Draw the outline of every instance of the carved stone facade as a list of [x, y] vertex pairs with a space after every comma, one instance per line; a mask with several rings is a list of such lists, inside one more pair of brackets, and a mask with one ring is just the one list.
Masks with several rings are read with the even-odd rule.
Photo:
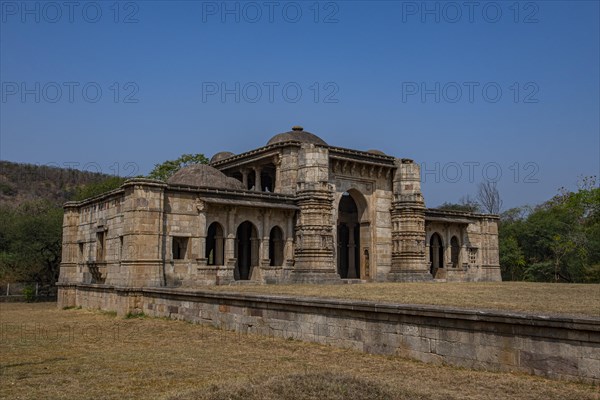
[[421, 191], [419, 165], [408, 159], [398, 159], [375, 150], [361, 151], [331, 146], [315, 135], [295, 126], [292, 131], [276, 135], [265, 146], [237, 155], [227, 152], [215, 154], [209, 164], [183, 168], [166, 182], [132, 178], [118, 189], [81, 202], [70, 202], [65, 205], [60, 283], [92, 283], [123, 287], [193, 287], [249, 281], [263, 283], [333, 283], [345, 280], [380, 281], [422, 281], [436, 278], [457, 281], [500, 281], [497, 227], [497, 216], [426, 209]]

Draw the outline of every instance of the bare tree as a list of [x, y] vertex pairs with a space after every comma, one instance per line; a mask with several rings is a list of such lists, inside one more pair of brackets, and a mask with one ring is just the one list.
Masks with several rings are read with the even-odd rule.
[[478, 184], [477, 199], [482, 208], [487, 212], [491, 214], [499, 214], [500, 210], [502, 206], [502, 201], [499, 192], [497, 188], [496, 182], [485, 181]]

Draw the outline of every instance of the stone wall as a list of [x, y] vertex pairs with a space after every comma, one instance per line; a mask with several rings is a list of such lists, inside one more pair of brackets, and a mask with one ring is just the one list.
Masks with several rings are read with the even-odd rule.
[[503, 312], [484, 312], [429, 306], [383, 305], [372, 302], [230, 293], [217, 293], [209, 291], [185, 291], [162, 288], [116, 288], [103, 285], [62, 285], [59, 290], [58, 307], [75, 306], [117, 311], [120, 315], [142, 312], [149, 316], [173, 318], [235, 331], [302, 340], [379, 354], [395, 355], [437, 364], [448, 364], [470, 368], [500, 371], [517, 371], [554, 378], [583, 381], [600, 385], [600, 319], [538, 316]]
[[[498, 235], [498, 216], [447, 211], [433, 210], [429, 209], [426, 213], [430, 214], [426, 219], [426, 224], [425, 254], [428, 265], [431, 266], [433, 262], [431, 258], [431, 240], [433, 235], [439, 235], [443, 252], [442, 268], [434, 272], [435, 277], [457, 282], [472, 281], [501, 281], [501, 274], [499, 262]], [[452, 259], [452, 238], [456, 239], [458, 246], [458, 254], [455, 264]]]

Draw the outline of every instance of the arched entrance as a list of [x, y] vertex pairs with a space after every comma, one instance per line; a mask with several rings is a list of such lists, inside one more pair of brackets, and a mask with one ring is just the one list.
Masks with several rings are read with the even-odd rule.
[[337, 267], [338, 273], [342, 279], [357, 279], [361, 278], [360, 260], [361, 239], [359, 211], [357, 204], [350, 193], [344, 192], [340, 200], [338, 208], [337, 235]]
[[435, 276], [436, 273], [439, 268], [443, 268], [444, 260], [444, 252], [443, 243], [441, 238], [439, 234], [435, 233], [430, 237], [430, 244], [429, 253], [431, 265], [430, 269], [430, 273]]
[[206, 252], [205, 256], [207, 260], [207, 265], [224, 265], [224, 240], [223, 229], [221, 225], [217, 222], [213, 222], [209, 227], [207, 232], [206, 247]]
[[236, 238], [236, 252], [237, 258], [236, 267], [234, 271], [234, 280], [247, 280], [251, 278], [252, 272], [252, 268], [258, 264], [258, 235], [255, 227], [250, 221], [245, 221], [237, 227]]
[[271, 229], [269, 239], [269, 252], [270, 266], [282, 266], [283, 262], [284, 248], [283, 233], [282, 229], [276, 226]]

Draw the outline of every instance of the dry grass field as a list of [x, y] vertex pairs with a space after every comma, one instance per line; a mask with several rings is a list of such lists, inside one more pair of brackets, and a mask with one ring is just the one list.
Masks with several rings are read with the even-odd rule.
[[485, 282], [469, 283], [432, 283], [376, 283], [341, 285], [254, 285], [210, 286], [208, 290], [235, 292], [336, 298], [374, 301], [384, 303], [450, 306], [468, 309], [481, 309], [515, 311], [519, 312], [600, 317], [600, 284], [570, 284], [507, 282], [489, 283]]
[[154, 399], [187, 400], [198, 399], [293, 400], [474, 399], [596, 399], [600, 399], [599, 388], [584, 384], [548, 380], [521, 374], [475, 371], [445, 366], [434, 366], [395, 357], [372, 355], [320, 345], [281, 339], [238, 334], [167, 319], [145, 318], [124, 319], [111, 313], [78, 309], [59, 310], [54, 303], [22, 304], [0, 303], [0, 399]]

